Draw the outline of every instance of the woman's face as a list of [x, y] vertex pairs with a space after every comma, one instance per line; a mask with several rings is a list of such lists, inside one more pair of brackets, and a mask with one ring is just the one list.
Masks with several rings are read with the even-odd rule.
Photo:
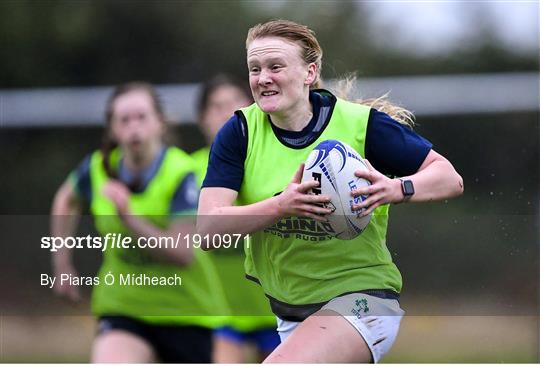
[[111, 128], [113, 136], [120, 146], [135, 154], [140, 155], [149, 151], [152, 144], [160, 143], [164, 130], [164, 125], [154, 107], [151, 96], [145, 90], [134, 90], [120, 96], [114, 101]]
[[238, 109], [248, 106], [251, 102], [244, 92], [233, 85], [223, 85], [214, 90], [209, 96], [207, 104], [202, 116], [201, 121], [205, 134], [209, 140], [210, 143], [223, 125], [232, 115]]
[[296, 44], [279, 37], [267, 37], [253, 40], [249, 45], [247, 51], [247, 59], [250, 87], [255, 101], [264, 112], [280, 114], [292, 109], [300, 103], [308, 101], [309, 85], [314, 82], [316, 75], [316, 67], [314, 63], [306, 64], [301, 57], [301, 48]]

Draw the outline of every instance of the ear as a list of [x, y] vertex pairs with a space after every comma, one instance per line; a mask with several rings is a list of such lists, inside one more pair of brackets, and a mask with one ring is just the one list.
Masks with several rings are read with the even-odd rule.
[[318, 68], [316, 64], [314, 63], [310, 63], [308, 66], [308, 72], [304, 83], [307, 85], [310, 85], [314, 83], [317, 78], [318, 74]]

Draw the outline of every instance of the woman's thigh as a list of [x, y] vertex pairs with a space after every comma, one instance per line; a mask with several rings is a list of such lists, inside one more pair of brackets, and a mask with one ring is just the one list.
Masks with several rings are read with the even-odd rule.
[[327, 310], [321, 310], [316, 314], [309, 317], [300, 324], [296, 328], [287, 338], [284, 342], [279, 345], [265, 361], [266, 363], [287, 362], [326, 363], [355, 362], [371, 362], [371, 354], [367, 344], [354, 327], [343, 317], [334, 312]]
[[156, 357], [152, 346], [145, 340], [139, 336], [124, 330], [110, 330], [97, 336], [94, 341], [92, 351], [91, 362], [96, 363], [148, 363], [156, 361]]
[[300, 323], [278, 320], [278, 330], [283, 342], [265, 361], [269, 362], [378, 362], [389, 351], [398, 333], [401, 319], [404, 313], [401, 309], [397, 300], [383, 299], [360, 293], [353, 293], [348, 295], [335, 298], [325, 305], [321, 310]]

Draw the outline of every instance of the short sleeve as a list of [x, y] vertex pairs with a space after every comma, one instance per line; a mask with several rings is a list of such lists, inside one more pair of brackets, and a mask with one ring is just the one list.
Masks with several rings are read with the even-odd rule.
[[78, 196], [87, 202], [90, 202], [92, 198], [91, 182], [90, 173], [90, 165], [91, 155], [87, 155], [83, 160], [76, 169], [71, 172], [68, 178]]
[[247, 153], [247, 126], [239, 116], [234, 115], [218, 132], [210, 150], [207, 172], [202, 187], [223, 187], [239, 191], [243, 180], [244, 172], [244, 165]]
[[409, 127], [398, 122], [385, 113], [372, 109], [371, 108], [366, 136], [365, 149], [365, 156], [375, 169], [386, 175], [393, 176], [407, 176], [416, 173], [425, 159], [432, 147], [432, 143], [420, 136]]
[[190, 213], [195, 212], [197, 208], [198, 198], [199, 192], [195, 176], [193, 173], [189, 173], [182, 181], [177, 188], [173, 196], [170, 207], [170, 214]]

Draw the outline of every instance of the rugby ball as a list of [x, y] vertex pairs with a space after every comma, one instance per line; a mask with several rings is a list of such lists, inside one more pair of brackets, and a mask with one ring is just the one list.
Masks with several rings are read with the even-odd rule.
[[332, 209], [333, 213], [328, 215], [328, 224], [323, 225], [329, 235], [345, 240], [353, 239], [362, 233], [370, 221], [371, 214], [360, 218], [361, 211], [353, 211], [352, 206], [359, 203], [367, 198], [367, 196], [352, 197], [351, 191], [364, 186], [370, 185], [370, 181], [354, 176], [355, 170], [369, 170], [360, 155], [351, 146], [336, 140], [326, 140], [317, 145], [310, 154], [305, 163], [302, 180], [304, 182], [315, 179], [320, 182], [319, 188], [312, 189], [311, 194], [323, 194], [331, 197], [331, 201], [324, 206]]

